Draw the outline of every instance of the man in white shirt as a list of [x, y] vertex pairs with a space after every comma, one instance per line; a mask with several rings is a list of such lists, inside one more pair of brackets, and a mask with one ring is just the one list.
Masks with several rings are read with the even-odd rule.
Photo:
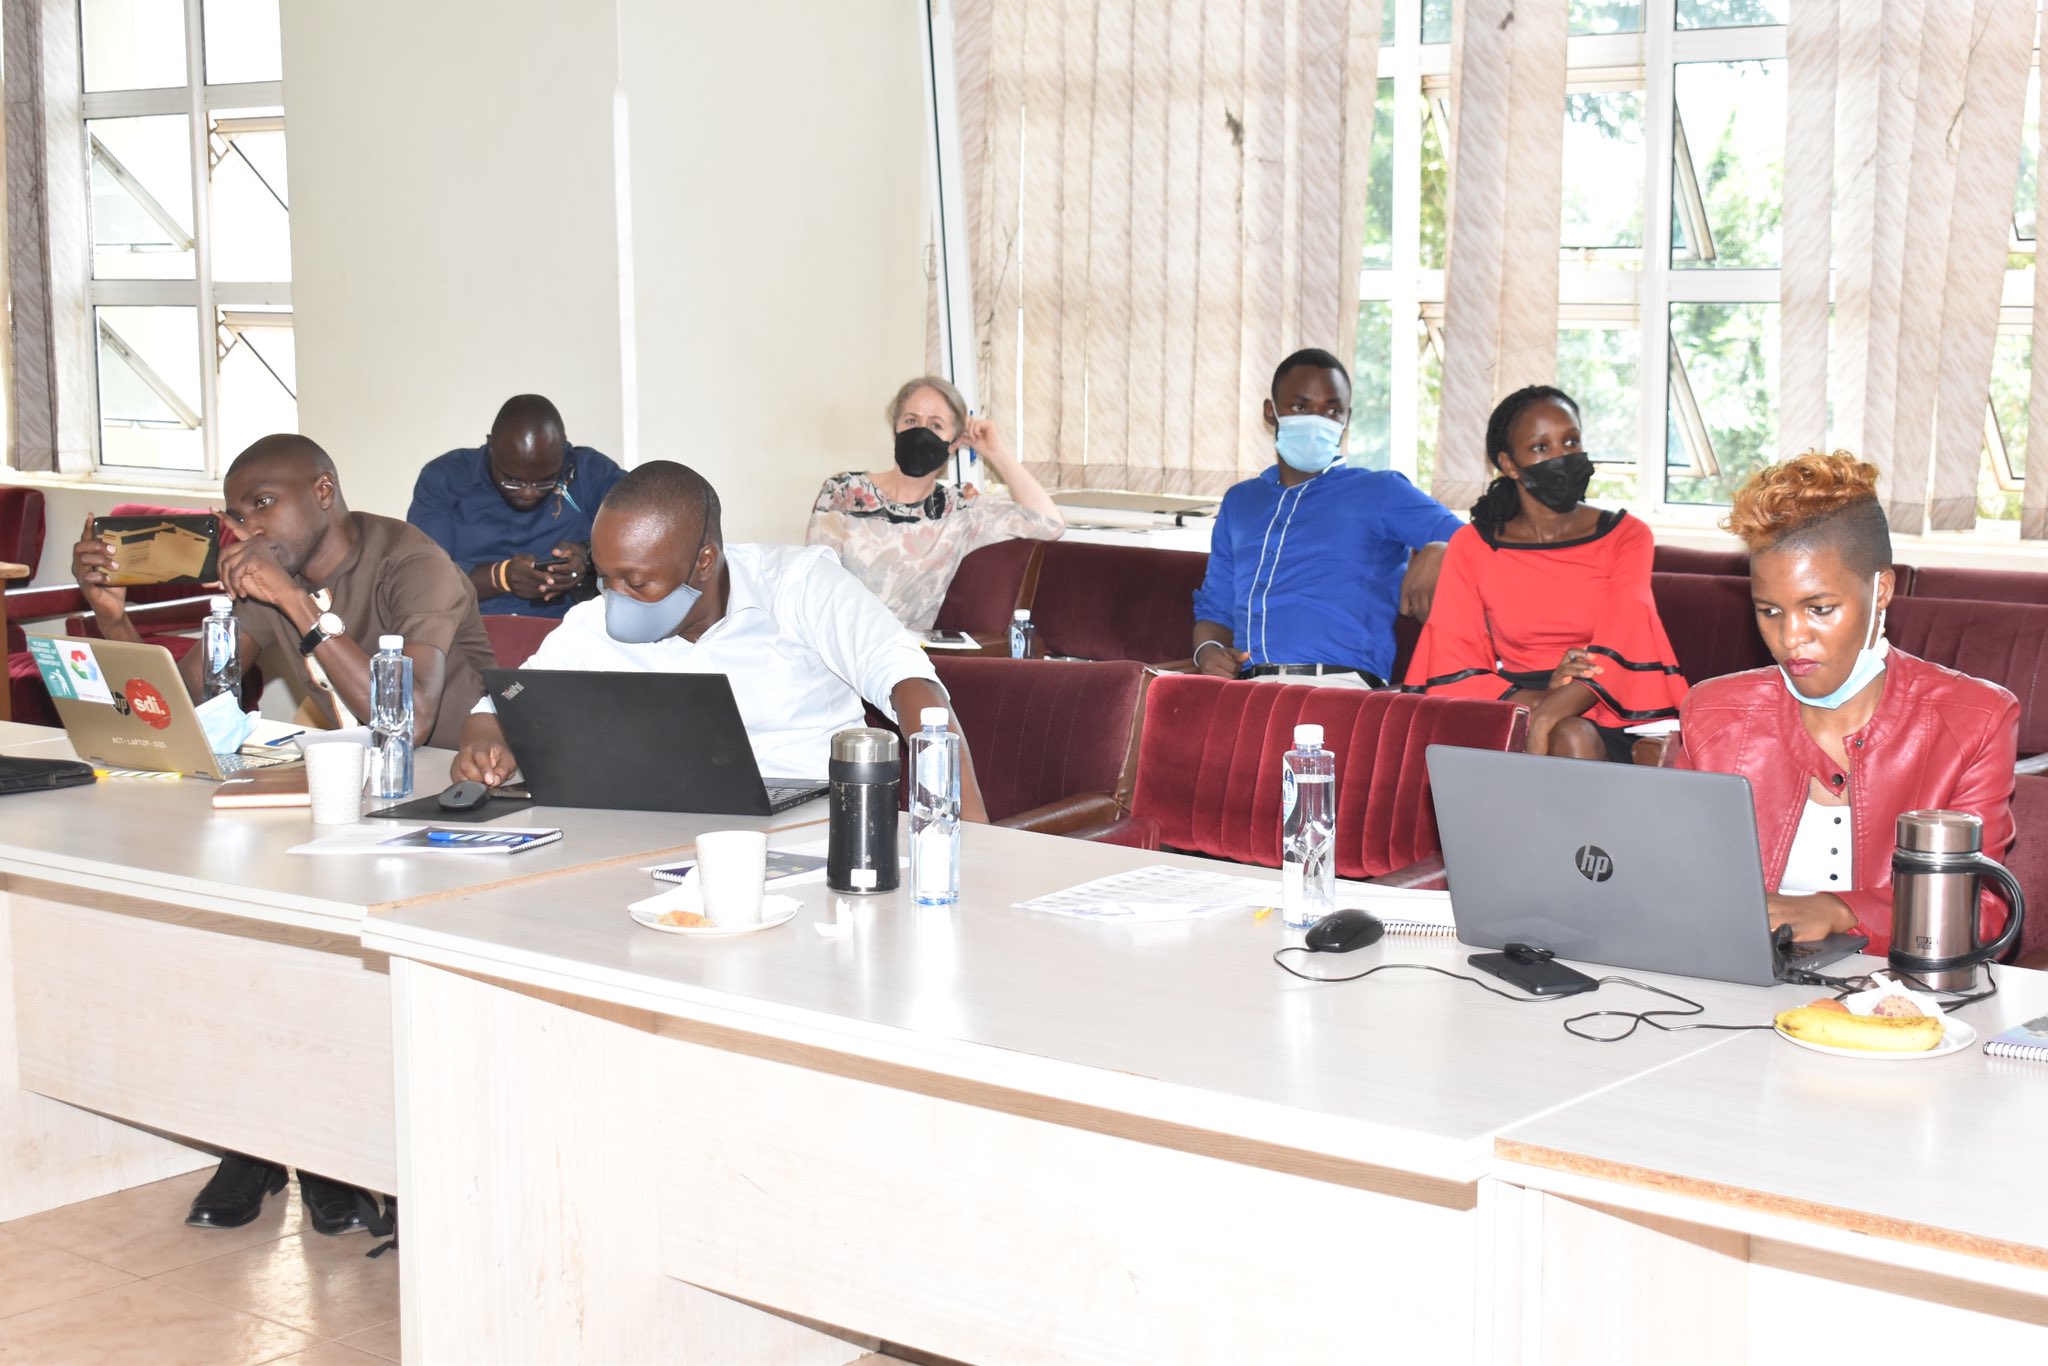
[[[863, 722], [863, 697], [913, 731], [922, 708], [950, 706], [925, 653], [880, 600], [843, 569], [828, 548], [723, 544], [718, 496], [703, 476], [676, 462], [656, 461], [632, 469], [607, 495], [593, 523], [590, 559], [603, 588], [598, 598], [574, 606], [523, 667], [727, 674], [762, 774], [776, 779], [824, 777], [831, 735]], [[509, 779], [517, 765], [487, 696], [463, 725], [452, 777], [495, 785]], [[970, 758], [963, 758], [962, 806], [965, 819], [987, 819]]]

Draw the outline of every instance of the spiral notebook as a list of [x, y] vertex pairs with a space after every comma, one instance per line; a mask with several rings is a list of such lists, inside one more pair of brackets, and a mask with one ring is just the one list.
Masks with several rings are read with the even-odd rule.
[[1457, 932], [1448, 891], [1367, 886], [1339, 883], [1336, 901], [1340, 907], [1364, 909], [1380, 919], [1389, 935], [1408, 937], [1435, 937], [1454, 938]]
[[1984, 1052], [1991, 1056], [2048, 1062], [2048, 1014], [2015, 1026], [2003, 1032], [1984, 1045]]

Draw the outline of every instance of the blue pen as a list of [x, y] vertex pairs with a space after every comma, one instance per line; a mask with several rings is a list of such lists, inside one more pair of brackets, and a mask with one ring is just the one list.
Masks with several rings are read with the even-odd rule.
[[307, 732], [300, 730], [283, 735], [263, 743], [265, 747], [275, 747], [293, 740]]

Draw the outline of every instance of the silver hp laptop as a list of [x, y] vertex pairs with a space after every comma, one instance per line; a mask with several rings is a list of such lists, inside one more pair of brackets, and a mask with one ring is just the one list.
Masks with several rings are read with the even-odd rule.
[[241, 770], [296, 760], [297, 752], [261, 758], [213, 754], [175, 659], [163, 646], [67, 636], [27, 635], [27, 644], [77, 755], [110, 767], [188, 774], [219, 779]]
[[1427, 760], [1459, 940], [1490, 949], [1516, 942], [1550, 950], [1559, 958], [1753, 985], [1773, 985], [1787, 966], [1809, 971], [1858, 951], [1869, 942], [1862, 935], [1840, 935], [1779, 951], [1769, 926], [1751, 793], [1744, 777], [1430, 745]]

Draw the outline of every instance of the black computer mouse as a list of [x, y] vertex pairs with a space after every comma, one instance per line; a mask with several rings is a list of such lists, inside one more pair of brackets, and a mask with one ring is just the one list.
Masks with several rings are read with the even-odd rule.
[[438, 805], [443, 809], [453, 811], [471, 811], [483, 805], [490, 795], [490, 790], [484, 783], [473, 781], [461, 781], [448, 786], [437, 798]]
[[1371, 945], [1382, 938], [1386, 929], [1381, 920], [1364, 909], [1344, 908], [1326, 915], [1309, 928], [1303, 943], [1312, 952], [1347, 952]]

